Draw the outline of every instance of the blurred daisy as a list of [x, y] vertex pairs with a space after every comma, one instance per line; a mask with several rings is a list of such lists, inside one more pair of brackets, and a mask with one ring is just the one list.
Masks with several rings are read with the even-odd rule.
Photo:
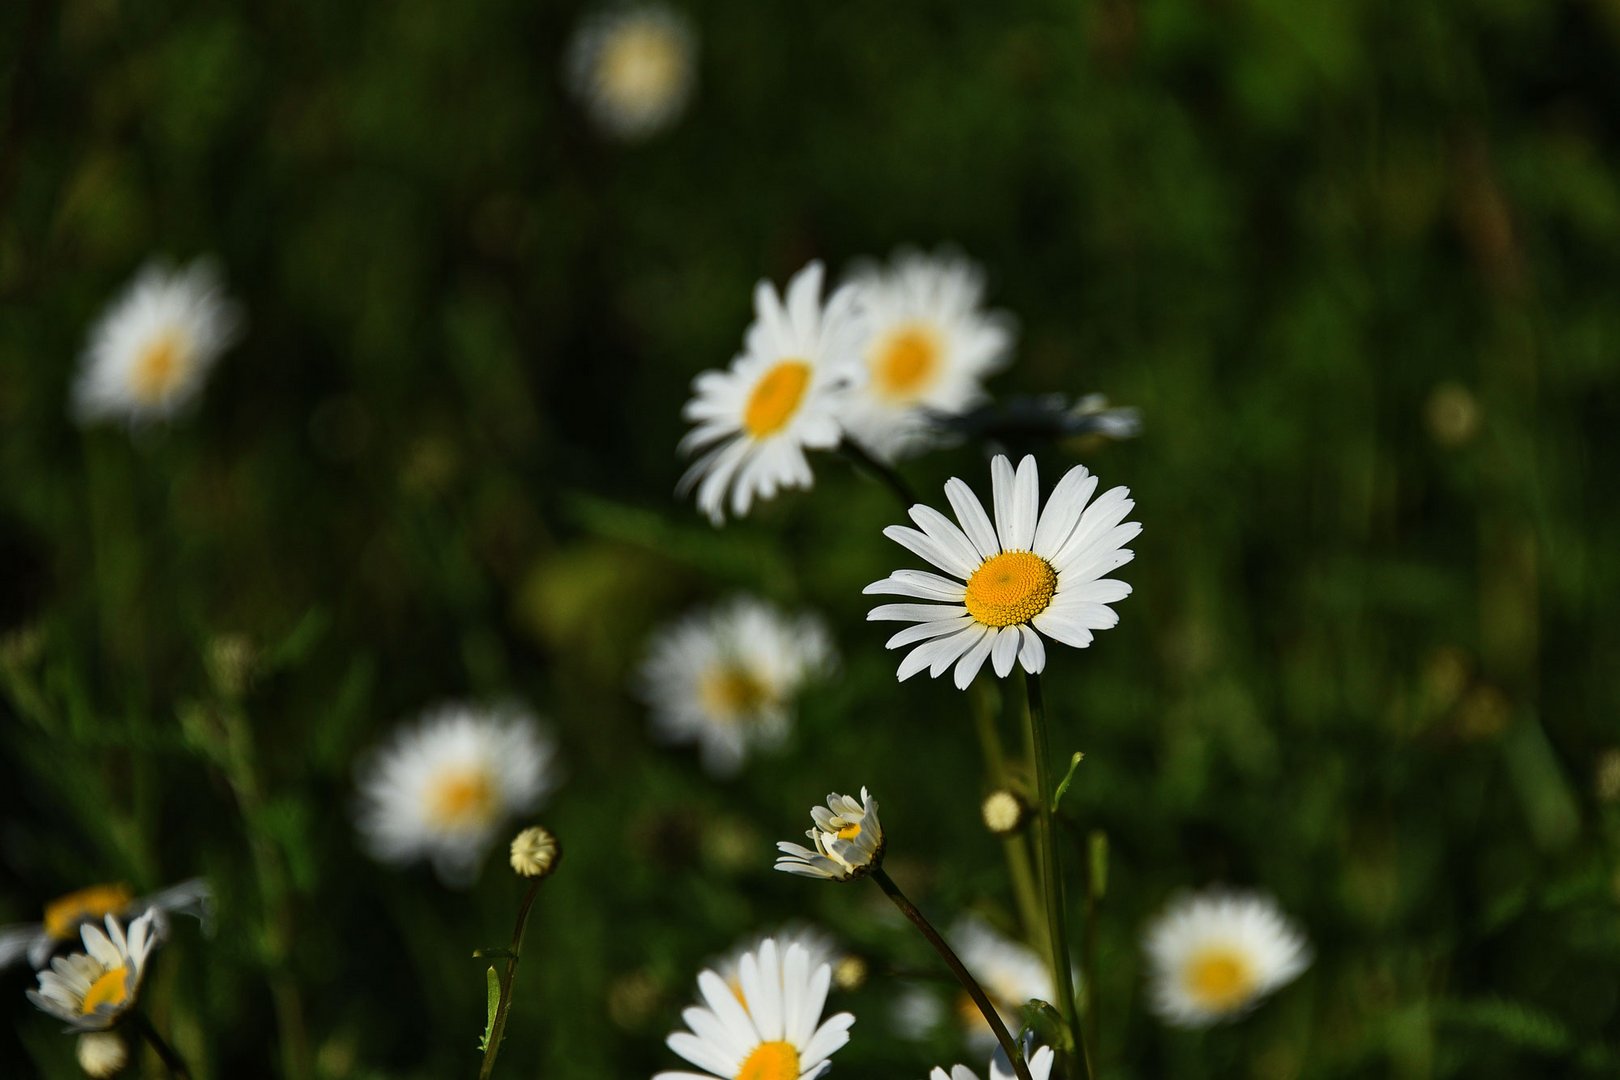
[[930, 256], [902, 251], [888, 267], [867, 267], [853, 278], [872, 331], [863, 358], [866, 373], [843, 415], [845, 429], [878, 458], [888, 461], [929, 446], [933, 430], [931, 414], [956, 414], [986, 399], [982, 380], [1006, 364], [1014, 336], [1011, 317], [982, 309], [983, 277], [979, 267], [963, 258], [946, 254]]
[[662, 1072], [653, 1080], [709, 1080], [710, 1076], [736, 1080], [812, 1080], [830, 1069], [829, 1056], [846, 1043], [854, 1017], [846, 1012], [821, 1020], [832, 972], [826, 963], [812, 967], [807, 949], [797, 943], [780, 950], [773, 939], [765, 939], [756, 951], [744, 954], [738, 965], [743, 994], [737, 996], [718, 973], [707, 969], [699, 975], [698, 986], [704, 1005], [690, 1007], [681, 1014], [690, 1031], [677, 1031], [666, 1040], [670, 1050], [705, 1072]]
[[[1032, 998], [1055, 1004], [1052, 979], [1046, 962], [1031, 948], [998, 932], [980, 918], [968, 917], [959, 920], [953, 928], [950, 939], [964, 965], [975, 977], [1010, 1030], [1016, 1033], [1022, 1025], [1020, 1011]], [[971, 1042], [985, 1048], [996, 1043], [995, 1035], [971, 998], [964, 992], [957, 997], [955, 1011]]]
[[446, 884], [469, 885], [497, 833], [510, 817], [530, 809], [555, 786], [554, 745], [532, 716], [513, 708], [489, 709], [449, 703], [428, 711], [417, 723], [396, 733], [364, 766], [359, 783], [362, 802], [358, 821], [365, 845], [380, 860], [402, 864], [426, 857]]
[[744, 349], [726, 371], [705, 371], [693, 381], [694, 394], [682, 414], [696, 426], [679, 443], [682, 453], [701, 453], [677, 485], [681, 494], [695, 489], [697, 505], [717, 524], [722, 522], [727, 501], [734, 516], [746, 515], [755, 498], [770, 499], [781, 489], [810, 487], [812, 476], [805, 449], [832, 449], [842, 437], [838, 416], [851, 379], [851, 364], [862, 350], [866, 325], [857, 308], [855, 288], [845, 285], [821, 303], [823, 266], [813, 261], [791, 279], [783, 301], [768, 282], [759, 282], [755, 295], [755, 319], [746, 332]]
[[27, 998], [38, 1008], [83, 1032], [109, 1029], [135, 1002], [148, 957], [158, 943], [159, 933], [155, 912], [148, 912], [129, 924], [127, 933], [114, 916], [105, 917], [105, 932], [90, 923], [80, 929], [86, 951], [52, 959], [50, 970], [37, 972], [38, 989], [27, 991]]
[[194, 400], [208, 372], [225, 348], [234, 341], [239, 318], [236, 306], [225, 297], [213, 266], [201, 259], [180, 271], [171, 271], [158, 262], [146, 265], [126, 292], [109, 307], [93, 329], [75, 387], [74, 412], [83, 423], [119, 416], [134, 421], [169, 418]]
[[698, 742], [705, 768], [717, 775], [734, 775], [752, 749], [778, 746], [787, 735], [793, 716], [793, 699], [805, 682], [831, 665], [834, 650], [822, 621], [812, 616], [791, 617], [758, 600], [739, 598], [720, 606], [690, 615], [655, 635], [640, 671], [641, 694], [651, 707], [654, 732], [669, 742]]
[[826, 807], [812, 807], [811, 814], [816, 826], [805, 833], [814, 845], [814, 850], [789, 842], [778, 842], [778, 850], [784, 853], [775, 863], [776, 869], [800, 875], [838, 881], [848, 881], [866, 874], [881, 865], [884, 849], [884, 837], [877, 813], [878, 805], [863, 786], [860, 801], [838, 793], [828, 794]]
[[8, 967], [25, 957], [34, 968], [44, 967], [54, 950], [65, 943], [78, 940], [80, 927], [87, 922], [98, 923], [111, 914], [125, 920], [138, 912], [151, 911], [161, 923], [168, 914], [182, 913], [197, 917], [207, 925], [212, 918], [212, 893], [207, 883], [200, 878], [188, 880], [138, 899], [127, 885], [116, 883], [93, 885], [61, 896], [45, 905], [42, 923], [0, 926], [0, 970]]
[[627, 140], [642, 139], [670, 125], [683, 110], [691, 94], [695, 74], [696, 39], [688, 20], [666, 5], [649, 3], [610, 9], [590, 15], [577, 30], [569, 48], [568, 60], [571, 89], [584, 102], [591, 120], [609, 134]]
[[[1025, 1060], [1033, 1080], [1048, 1080], [1054, 1063], [1054, 1052], [1048, 1047], [1041, 1047], [1030, 1054], [1029, 1049], [1030, 1039], [1025, 1038]], [[990, 1062], [989, 1073], [990, 1080], [1013, 1080], [1016, 1074], [1011, 1062], [1004, 1051], [998, 1046]], [[965, 1066], [957, 1064], [948, 1075], [942, 1068], [934, 1068], [928, 1080], [978, 1080], [976, 1074]]]
[[124, 1069], [128, 1062], [128, 1049], [121, 1036], [111, 1032], [91, 1031], [80, 1035], [77, 1040], [76, 1057], [83, 1072], [94, 1080], [101, 1080], [115, 1075]]
[[1078, 648], [1089, 646], [1093, 631], [1113, 627], [1119, 618], [1108, 605], [1130, 595], [1130, 585], [1104, 576], [1131, 560], [1135, 554], [1124, 546], [1142, 531], [1139, 523], [1121, 523], [1135, 506], [1124, 487], [1113, 488], [1087, 506], [1099, 482], [1082, 465], [1070, 469], [1058, 483], [1041, 512], [1036, 460], [1026, 455], [1015, 472], [1005, 455], [992, 459], [994, 527], [976, 496], [961, 479], [952, 478], [944, 488], [961, 528], [932, 507], [917, 504], [909, 513], [921, 530], [890, 525], [883, 534], [958, 579], [918, 570], [900, 570], [866, 587], [864, 592], [912, 597], [935, 602], [883, 604], [870, 611], [868, 620], [893, 620], [916, 623], [889, 638], [888, 649], [920, 643], [901, 661], [897, 677], [903, 681], [926, 667], [935, 678], [954, 664], [956, 687], [965, 690], [988, 658], [997, 676], [1006, 677], [1016, 663], [1037, 674], [1045, 665], [1044, 636]]
[[824, 964], [831, 965], [838, 959], [838, 951], [831, 936], [816, 928], [804, 926], [790, 926], [768, 935], [751, 937], [735, 947], [713, 964], [712, 969], [718, 973], [737, 998], [748, 1008], [748, 1003], [741, 978], [742, 962], [745, 956], [757, 953], [767, 940], [774, 941], [779, 954], [785, 955], [788, 949], [796, 946], [805, 950], [810, 970], [815, 970]]
[[1154, 1008], [1167, 1023], [1183, 1027], [1202, 1027], [1242, 1014], [1264, 996], [1297, 977], [1310, 964], [1309, 945], [1269, 898], [1259, 894], [1212, 890], [1179, 898], [1149, 927], [1145, 939]]

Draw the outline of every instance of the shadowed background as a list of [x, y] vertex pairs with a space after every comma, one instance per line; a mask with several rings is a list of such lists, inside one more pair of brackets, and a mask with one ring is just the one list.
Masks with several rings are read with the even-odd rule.
[[[1088, 754], [1064, 806], [1081, 829], [1106, 829], [1113, 853], [1100, 930], [1106, 1077], [1609, 1077], [1620, 1063], [1620, 757], [1620, 659], [1615, 260], [1620, 247], [1620, 4], [1510, 0], [1023, 4], [1008, 6], [691, 4], [700, 50], [696, 99], [674, 129], [634, 147], [597, 136], [563, 87], [561, 55], [581, 10], [551, 3], [284, 3], [247, 13], [169, 2], [29, 0], [0, 9], [0, 605], [4, 682], [0, 921], [33, 921], [45, 899], [92, 881], [124, 879], [144, 890], [205, 873], [220, 894], [216, 937], [183, 923], [154, 966], [144, 1002], [204, 1077], [279, 1073], [270, 975], [295, 982], [321, 1076], [470, 1075], [483, 1022], [483, 965], [470, 950], [506, 941], [520, 888], [497, 854], [465, 894], [361, 855], [352, 828], [354, 761], [398, 721], [445, 697], [524, 698], [553, 723], [567, 782], [540, 814], [567, 851], [535, 910], [501, 1072], [636, 1077], [678, 1064], [663, 1046], [704, 960], [791, 917], [819, 922], [872, 962], [869, 986], [833, 999], [859, 1017], [836, 1074], [915, 1076], [963, 1056], [955, 1042], [909, 1044], [889, 1033], [887, 968], [931, 963], [871, 887], [804, 883], [770, 871], [772, 842], [801, 833], [812, 801], [867, 783], [882, 802], [892, 871], [935, 916], [1011, 911], [997, 842], [977, 824], [982, 774], [965, 694], [923, 679], [899, 686], [859, 588], [914, 559], [879, 535], [899, 510], [835, 459], [817, 458], [817, 483], [718, 531], [672, 495], [688, 380], [738, 350], [755, 281], [911, 245], [955, 244], [987, 267], [991, 303], [1019, 317], [1020, 345], [996, 392], [1099, 391], [1144, 411], [1140, 440], [1040, 447], [1045, 485], [1077, 460], [1133, 490], [1143, 528], [1119, 625], [1085, 652], [1053, 647], [1047, 683], [1057, 752]], [[723, 784], [647, 737], [645, 709], [624, 691], [649, 630], [689, 606], [739, 590], [826, 613], [844, 658], [842, 677], [807, 694], [792, 742]], [[95, 315], [149, 255], [215, 254], [249, 322], [190, 415], [165, 428], [75, 427], [66, 410], [76, 359]], [[1202, 1035], [1167, 1031], [1145, 1014], [1137, 936], [1169, 894], [1216, 881], [1270, 889], [1314, 941], [1316, 964], [1252, 1017]], [[267, 918], [237, 798], [200, 747], [214, 711], [240, 701], [267, 780], [251, 819], [286, 869], [291, 925]], [[73, 1043], [24, 1000], [20, 968], [6, 973], [0, 1072], [70, 1077]], [[988, 491], [983, 454], [966, 446], [903, 467], [930, 502], [951, 474]]]

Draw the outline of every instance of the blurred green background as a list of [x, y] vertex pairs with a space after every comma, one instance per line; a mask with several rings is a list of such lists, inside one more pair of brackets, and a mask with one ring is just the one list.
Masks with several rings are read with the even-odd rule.
[[[445, 697], [524, 697], [553, 722], [568, 780], [542, 814], [568, 851], [533, 920], [500, 1074], [629, 1078], [680, 1066], [663, 1046], [703, 961], [790, 917], [818, 921], [871, 960], [868, 987], [833, 999], [859, 1016], [836, 1076], [916, 1076], [963, 1056], [958, 1043], [909, 1044], [890, 1033], [888, 968], [930, 963], [872, 887], [812, 884], [770, 871], [772, 842], [798, 834], [823, 793], [870, 785], [882, 803], [893, 870], [941, 923], [967, 908], [1005, 919], [1011, 905], [997, 843], [977, 825], [983, 777], [965, 695], [926, 679], [898, 686], [859, 587], [912, 560], [878, 533], [898, 516], [886, 493], [823, 456], [816, 484], [717, 532], [672, 494], [687, 381], [738, 349], [755, 280], [915, 244], [955, 243], [988, 268], [991, 302], [1018, 315], [1021, 345], [997, 392], [1100, 391], [1144, 411], [1139, 441], [1040, 448], [1046, 484], [1076, 460], [1133, 489], [1143, 527], [1120, 625], [1086, 651], [1054, 650], [1048, 680], [1057, 749], [1088, 754], [1065, 808], [1111, 840], [1110, 890], [1101, 913], [1103, 1074], [1112, 1078], [1614, 1076], [1620, 1069], [1620, 617], [1616, 270], [1620, 241], [1620, 3], [1610, 0], [1054, 2], [1007, 5], [691, 3], [701, 47], [696, 98], [674, 129], [634, 147], [595, 134], [562, 82], [562, 53], [583, 8], [531, 0], [225, 6], [108, 0], [20, 0], [0, 6], [0, 670], [4, 671], [0, 922], [29, 921], [52, 895], [118, 877], [144, 889], [206, 873], [220, 894], [215, 938], [185, 922], [156, 963], [145, 1002], [204, 1077], [280, 1074], [273, 997], [295, 987], [319, 1076], [471, 1076], [483, 1017], [483, 967], [470, 950], [505, 942], [521, 888], [496, 855], [470, 893], [366, 859], [352, 834], [354, 760], [398, 721]], [[843, 678], [808, 695], [791, 746], [716, 784], [688, 752], [657, 749], [625, 687], [649, 630], [688, 607], [738, 590], [826, 613], [845, 659]], [[190, 415], [167, 427], [78, 429], [67, 416], [68, 388], [90, 323], [148, 255], [214, 253], [250, 321]], [[1249, 1019], [1199, 1035], [1167, 1031], [1145, 1013], [1137, 937], [1171, 892], [1218, 881], [1270, 889], [1315, 942], [1316, 965]], [[72, 1042], [22, 998], [31, 975], [6, 971], [0, 1073], [72, 1077]], [[223, 715], [245, 720], [265, 779], [247, 820], [210, 747]], [[950, 474], [987, 488], [982, 453], [967, 446], [904, 466], [931, 499]], [[286, 924], [266, 913], [248, 835], [285, 868]]]

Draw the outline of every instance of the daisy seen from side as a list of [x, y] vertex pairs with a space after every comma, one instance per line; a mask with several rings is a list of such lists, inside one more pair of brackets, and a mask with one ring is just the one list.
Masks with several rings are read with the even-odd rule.
[[759, 282], [755, 294], [755, 319], [745, 334], [744, 349], [725, 371], [711, 370], [697, 376], [683, 416], [695, 425], [680, 442], [681, 453], [698, 455], [677, 486], [680, 493], [694, 492], [698, 506], [717, 525], [723, 522], [727, 508], [733, 516], [745, 516], [755, 501], [773, 498], [779, 490], [809, 487], [814, 479], [805, 450], [835, 448], [843, 434], [838, 418], [856, 373], [852, 365], [862, 350], [867, 324], [857, 308], [855, 288], [845, 284], [822, 302], [823, 266], [813, 261], [791, 278], [783, 298], [769, 282]]
[[881, 867], [885, 843], [876, 801], [863, 786], [859, 801], [845, 794], [830, 793], [825, 805], [810, 808], [815, 826], [805, 832], [814, 850], [792, 842], [778, 842], [778, 849], [782, 854], [775, 863], [775, 869], [799, 875], [840, 882], [853, 880]]
[[952, 576], [917, 570], [899, 570], [864, 589], [867, 594], [892, 594], [928, 602], [885, 603], [871, 610], [867, 619], [914, 623], [889, 638], [887, 648], [914, 646], [898, 666], [898, 678], [903, 681], [925, 668], [935, 678], [954, 665], [954, 684], [964, 690], [988, 659], [998, 677], [1007, 677], [1016, 663], [1032, 674], [1045, 669], [1045, 637], [1081, 649], [1092, 643], [1094, 631], [1114, 627], [1119, 618], [1109, 605], [1131, 594], [1128, 583], [1105, 576], [1131, 560], [1135, 554], [1125, 546], [1141, 532], [1139, 523], [1124, 521], [1134, 507], [1127, 488], [1117, 486], [1091, 501], [1099, 481], [1083, 466], [1074, 466], [1061, 478], [1041, 510], [1036, 459], [1026, 455], [1015, 472], [1007, 457], [998, 454], [991, 462], [994, 523], [968, 485], [954, 477], [944, 488], [960, 526], [933, 508], [919, 504], [909, 512], [917, 527], [889, 526], [883, 534]]
[[499, 830], [513, 816], [532, 809], [556, 786], [555, 745], [533, 716], [514, 706], [488, 708], [464, 704], [446, 704], [427, 711], [418, 722], [398, 730], [362, 764], [359, 780], [360, 802], [358, 823], [364, 845], [381, 861], [400, 864], [429, 859], [442, 881], [456, 886], [470, 884]]
[[867, 266], [852, 277], [869, 322], [869, 336], [862, 357], [865, 378], [856, 383], [842, 417], [847, 432], [878, 459], [890, 461], [927, 448], [938, 438], [932, 417], [956, 414], [985, 400], [984, 379], [1007, 364], [1014, 337], [1013, 320], [1007, 314], [983, 309], [983, 272], [973, 262], [948, 252], [931, 255], [902, 251], [886, 266]]
[[105, 930], [91, 923], [81, 927], [81, 937], [86, 951], [53, 958], [49, 969], [37, 973], [38, 989], [26, 992], [32, 1004], [78, 1031], [101, 1031], [111, 1027], [135, 1004], [148, 959], [158, 943], [161, 932], [154, 913], [149, 911], [129, 923], [127, 930], [114, 915], [105, 917]]
[[1201, 1028], [1244, 1014], [1267, 995], [1299, 976], [1310, 964], [1310, 949], [1306, 940], [1270, 897], [1257, 893], [1214, 889], [1177, 898], [1149, 927], [1144, 938], [1153, 1008], [1164, 1021], [1176, 1027]]
[[812, 615], [790, 615], [754, 598], [737, 598], [713, 608], [693, 613], [654, 635], [639, 673], [639, 692], [650, 707], [654, 735], [667, 742], [700, 744], [703, 766], [717, 777], [734, 775], [752, 751], [779, 746], [792, 727], [795, 697], [808, 681], [829, 669], [835, 654], [824, 623]]
[[830, 1069], [829, 1056], [846, 1043], [855, 1017], [845, 1012], [821, 1019], [832, 973], [828, 964], [811, 965], [808, 951], [797, 943], [780, 950], [774, 939], [766, 938], [755, 951], [743, 954], [737, 967], [742, 993], [736, 994], [717, 971], [703, 970], [697, 980], [702, 1004], [687, 1008], [681, 1015], [689, 1030], [674, 1032], [666, 1041], [670, 1049], [703, 1072], [670, 1071], [659, 1073], [653, 1080], [813, 1080]]

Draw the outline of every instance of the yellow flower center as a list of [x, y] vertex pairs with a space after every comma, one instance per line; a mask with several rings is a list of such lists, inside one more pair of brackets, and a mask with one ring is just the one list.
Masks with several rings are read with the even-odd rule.
[[784, 1041], [770, 1041], [759, 1044], [744, 1061], [736, 1075], [735, 1080], [798, 1080], [800, 1073], [798, 1052], [792, 1043]]
[[493, 818], [496, 808], [496, 787], [488, 771], [480, 768], [467, 768], [446, 773], [433, 786], [429, 794], [429, 814], [434, 822], [443, 826], [459, 827], [482, 824]]
[[770, 369], [759, 381], [751, 392], [744, 414], [744, 427], [753, 438], [762, 438], [775, 433], [785, 427], [797, 409], [809, 384], [811, 368], [808, 362], [801, 360], [783, 360]]
[[965, 607], [979, 623], [994, 627], [1004, 627], [1028, 622], [1047, 608], [1056, 590], [1057, 575], [1045, 560], [1029, 551], [1007, 551], [987, 559], [969, 578], [966, 587]]
[[860, 835], [862, 831], [862, 827], [860, 823], [856, 822], [852, 822], [843, 826], [836, 831], [835, 836], [840, 840], [848, 841], [852, 840]]
[[1185, 989], [1194, 1000], [1207, 1010], [1223, 1012], [1239, 1007], [1252, 996], [1256, 983], [1253, 967], [1245, 956], [1235, 950], [1224, 947], [1207, 949], [1194, 956], [1185, 969], [1184, 978]]
[[621, 29], [605, 45], [600, 59], [602, 84], [611, 95], [636, 104], [654, 104], [667, 95], [677, 80], [680, 63], [677, 46], [669, 36], [654, 28], [636, 26]]
[[754, 715], [767, 701], [769, 694], [762, 682], [740, 667], [720, 666], [707, 671], [699, 680], [698, 695], [705, 708], [715, 716], [728, 721], [737, 721]]
[[942, 351], [938, 336], [931, 330], [922, 326], [914, 325], [897, 330], [882, 341], [873, 355], [871, 369], [873, 389], [881, 396], [897, 402], [913, 401], [931, 383], [939, 367]]
[[184, 339], [176, 330], [166, 330], [147, 343], [137, 358], [131, 373], [132, 392], [140, 400], [148, 404], [157, 402], [167, 396], [184, 367], [185, 356]]
[[127, 885], [120, 884], [100, 884], [72, 892], [48, 903], [45, 908], [43, 922], [47, 935], [59, 940], [72, 939], [80, 923], [89, 920], [102, 920], [106, 915], [120, 912], [129, 906], [135, 897]]
[[81, 1015], [92, 1015], [100, 1006], [107, 1005], [117, 1007], [124, 1004], [128, 999], [126, 973], [126, 967], [120, 966], [106, 971], [94, 981], [85, 995], [81, 1007]]

